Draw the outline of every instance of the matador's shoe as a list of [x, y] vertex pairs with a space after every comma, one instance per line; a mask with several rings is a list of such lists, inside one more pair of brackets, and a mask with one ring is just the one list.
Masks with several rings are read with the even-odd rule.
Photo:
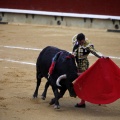
[[84, 104], [78, 104], [78, 102], [75, 106], [75, 107], [80, 108], [85, 108], [86, 106], [85, 102]]

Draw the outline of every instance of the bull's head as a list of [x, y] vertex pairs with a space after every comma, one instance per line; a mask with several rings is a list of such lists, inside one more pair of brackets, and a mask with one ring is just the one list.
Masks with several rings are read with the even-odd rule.
[[64, 71], [66, 71], [66, 74], [62, 75], [59, 77], [58, 78], [56, 82], [57, 86], [61, 86], [60, 83], [60, 82], [62, 79], [66, 79], [66, 86], [69, 92], [71, 97], [75, 97], [76, 95], [74, 91], [73, 85], [72, 82], [78, 77], [77, 72], [77, 68], [75, 62], [74, 56], [72, 54], [68, 54], [68, 56], [66, 56], [66, 60], [64, 62]]
[[[69, 91], [71, 97], [76, 97], [76, 94], [73, 87], [73, 84], [69, 82], [70, 83], [66, 85]], [[56, 82], [56, 85], [61, 87], [60, 82], [61, 80], [66, 79], [67, 79], [67, 75], [65, 74], [60, 76], [59, 76]], [[77, 73], [78, 77], [81, 73]], [[74, 81], [76, 78], [75, 76], [75, 78]]]
[[[56, 85], [61, 87], [60, 82], [62, 79], [66, 79], [67, 77], [67, 75], [65, 74], [60, 76], [59, 76], [56, 82]], [[78, 76], [82, 74], [81, 73], [77, 73]]]

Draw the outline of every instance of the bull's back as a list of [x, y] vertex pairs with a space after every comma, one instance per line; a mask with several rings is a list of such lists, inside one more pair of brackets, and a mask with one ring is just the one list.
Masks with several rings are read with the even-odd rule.
[[48, 46], [44, 48], [40, 53], [37, 60], [36, 66], [38, 70], [42, 72], [42, 74], [47, 74], [52, 61], [52, 59], [55, 55], [57, 53], [60, 51], [62, 51], [62, 50], [52, 46]]
[[41, 51], [40, 56], [40, 57], [47, 56], [48, 58], [48, 54], [51, 59], [57, 52], [62, 51], [62, 50], [52, 46], [48, 46], [46, 47]]
[[62, 51], [62, 50], [52, 46], [48, 46], [44, 48], [41, 52], [38, 58], [38, 60], [39, 58], [41, 62], [44, 63], [51, 61], [52, 59], [55, 55], [57, 53], [60, 51]]

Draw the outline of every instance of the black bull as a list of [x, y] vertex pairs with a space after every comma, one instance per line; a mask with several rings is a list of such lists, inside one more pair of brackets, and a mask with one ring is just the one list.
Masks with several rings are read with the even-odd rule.
[[[56, 47], [49, 46], [45, 48], [40, 52], [40, 53], [37, 60], [36, 65], [36, 74], [37, 82], [36, 89], [34, 93], [33, 97], [37, 97], [38, 95], [38, 90], [41, 82], [41, 78], [44, 77], [48, 80], [46, 83], [44, 92], [43, 92], [42, 96], [45, 97], [46, 97], [47, 88], [49, 87], [49, 83], [52, 87], [52, 88], [55, 98], [52, 99], [50, 103], [51, 104], [55, 104], [55, 108], [59, 108], [59, 100], [65, 93], [68, 88], [68, 92], [69, 91], [71, 97], [75, 97], [75, 95], [76, 95], [74, 91], [72, 82], [78, 77], [77, 72], [77, 68], [76, 66], [74, 57], [68, 52], [67, 51], [56, 48]], [[53, 72], [50, 76], [50, 78], [48, 75], [49, 69], [51, 65], [53, 57], [59, 52], [61, 52], [61, 53], [57, 59]], [[62, 87], [60, 87], [56, 85], [56, 80], [62, 75], [66, 75], [66, 78], [60, 82], [61, 86]], [[59, 88], [59, 92], [58, 90]]]

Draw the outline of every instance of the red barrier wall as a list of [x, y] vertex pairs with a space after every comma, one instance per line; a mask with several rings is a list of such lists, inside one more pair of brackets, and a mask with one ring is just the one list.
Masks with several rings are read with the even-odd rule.
[[46, 11], [61, 12], [76, 13], [89, 14], [106, 15], [120, 16], [120, 0], [0, 0], [0, 8], [4, 8], [19, 9], [33, 10]]

